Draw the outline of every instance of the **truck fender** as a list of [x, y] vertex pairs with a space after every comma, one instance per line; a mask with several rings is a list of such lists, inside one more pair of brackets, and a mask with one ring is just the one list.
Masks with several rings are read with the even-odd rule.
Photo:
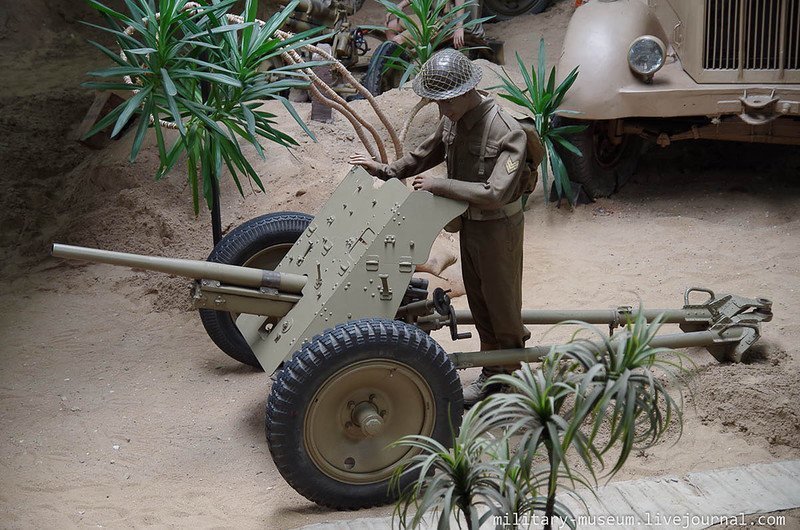
[[627, 51], [635, 38], [645, 35], [654, 35], [668, 45], [670, 40], [649, 6], [641, 0], [617, 0], [613, 1], [592, 1], [576, 9], [568, 25], [561, 56], [557, 68], [558, 75], [562, 80], [573, 68], [578, 67], [577, 79], [562, 102], [560, 109], [579, 112], [574, 117], [582, 119], [603, 119], [623, 117], [619, 92], [623, 86], [644, 84], [630, 70], [627, 60]]

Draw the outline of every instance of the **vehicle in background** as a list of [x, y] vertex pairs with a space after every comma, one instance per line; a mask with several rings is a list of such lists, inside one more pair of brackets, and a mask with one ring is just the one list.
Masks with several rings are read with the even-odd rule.
[[520, 15], [529, 14], [538, 14], [545, 10], [551, 2], [551, 0], [481, 0], [482, 16], [495, 16], [494, 20], [507, 20]]
[[800, 145], [800, 3], [796, 0], [592, 0], [577, 8], [568, 26], [558, 70], [562, 76], [578, 65], [580, 75], [561, 104], [559, 122], [586, 124], [587, 129], [569, 138], [583, 153], [582, 157], [561, 148], [560, 152], [572, 181], [580, 183], [591, 197], [608, 196], [622, 186], [634, 171], [645, 140], [664, 147], [681, 140], [704, 139]]
[[[362, 27], [352, 24], [349, 18], [361, 8], [365, 0], [301, 0], [287, 23], [287, 30], [294, 32], [304, 31], [313, 27], [324, 26], [330, 30], [331, 36], [327, 43], [331, 45], [332, 55], [349, 69], [356, 70], [362, 65], [359, 59], [370, 51], [367, 35], [379, 41], [379, 45], [373, 50], [362, 82], [372, 94], [377, 95], [399, 85], [401, 75], [397, 70], [388, 68], [387, 63], [396, 52], [397, 45], [387, 40], [383, 31], [373, 26]], [[544, 11], [552, 0], [475, 0], [480, 4], [483, 17], [493, 16], [495, 20], [505, 20], [527, 13], [535, 14]], [[464, 36], [471, 59], [482, 58], [498, 64], [503, 64], [502, 41], [468, 33]], [[343, 96], [355, 96], [355, 91], [345, 83], [336, 83], [333, 88]], [[280, 0], [279, 6], [288, 5], [288, 0]]]

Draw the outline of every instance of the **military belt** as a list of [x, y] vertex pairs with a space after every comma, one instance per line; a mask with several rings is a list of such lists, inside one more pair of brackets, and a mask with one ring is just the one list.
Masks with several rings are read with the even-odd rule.
[[523, 210], [522, 198], [520, 198], [515, 201], [504, 206], [502, 208], [485, 210], [474, 206], [469, 207], [462, 216], [464, 219], [476, 221], [483, 221], [509, 218]]

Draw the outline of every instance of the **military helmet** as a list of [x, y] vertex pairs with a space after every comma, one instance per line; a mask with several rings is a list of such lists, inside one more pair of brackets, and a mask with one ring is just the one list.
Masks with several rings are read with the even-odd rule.
[[437, 52], [424, 63], [419, 73], [413, 81], [413, 90], [421, 97], [433, 100], [443, 100], [453, 98], [461, 95], [476, 87], [482, 76], [482, 69], [474, 64], [462, 53], [453, 49], [445, 49]]

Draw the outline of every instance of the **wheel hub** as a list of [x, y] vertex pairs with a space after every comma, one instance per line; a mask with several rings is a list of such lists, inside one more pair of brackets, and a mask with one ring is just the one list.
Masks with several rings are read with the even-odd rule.
[[403, 436], [413, 434], [432, 436], [436, 410], [433, 394], [424, 377], [406, 364], [379, 358], [352, 364], [328, 378], [316, 392], [307, 409], [304, 421], [304, 440], [307, 452], [318, 469], [337, 481], [353, 484], [373, 483], [388, 479], [399, 463], [409, 458], [414, 452], [407, 447], [391, 445]]
[[362, 402], [353, 408], [352, 419], [352, 423], [359, 427], [365, 436], [374, 436], [379, 435], [383, 428], [384, 424], [383, 416], [387, 411], [379, 411], [377, 407], [371, 402]]

